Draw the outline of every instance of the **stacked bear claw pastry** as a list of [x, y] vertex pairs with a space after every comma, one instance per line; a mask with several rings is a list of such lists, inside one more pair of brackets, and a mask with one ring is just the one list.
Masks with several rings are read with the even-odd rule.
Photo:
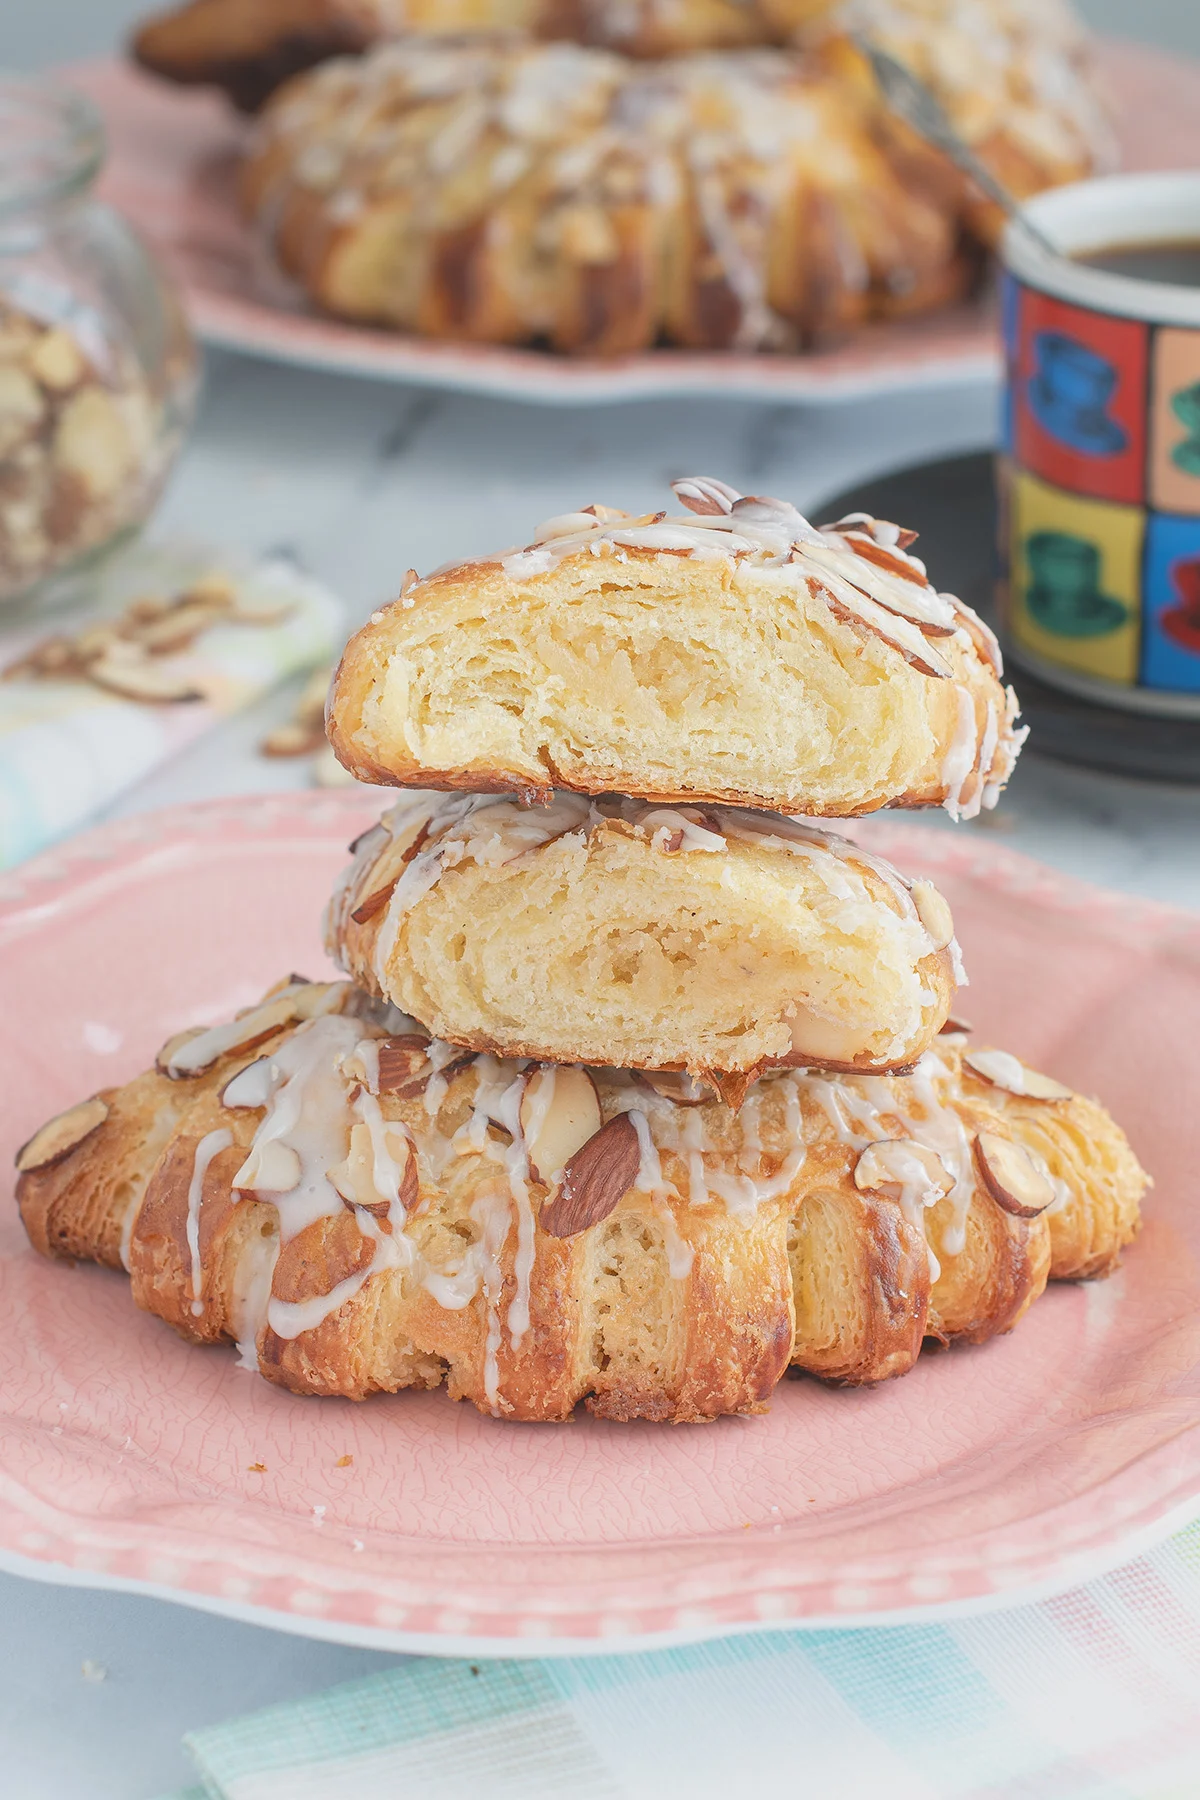
[[818, 531], [787, 504], [699, 478], [674, 484], [686, 512], [635, 517], [598, 506], [548, 522], [528, 547], [415, 579], [351, 641], [330, 693], [330, 738], [357, 776], [410, 790], [358, 844], [326, 914], [327, 941], [349, 982], [288, 980], [234, 1021], [172, 1039], [152, 1070], [53, 1119], [20, 1152], [19, 1204], [36, 1249], [128, 1269], [136, 1301], [197, 1343], [236, 1342], [246, 1363], [294, 1391], [352, 1396], [441, 1384], [501, 1418], [559, 1421], [581, 1401], [607, 1418], [690, 1421], [761, 1410], [789, 1365], [843, 1383], [866, 1384], [910, 1369], [926, 1339], [980, 1341], [1013, 1325], [1049, 1280], [1108, 1274], [1136, 1230], [1146, 1176], [1103, 1108], [996, 1049], [974, 1049], [949, 1010], [962, 973], [949, 908], [940, 894], [810, 820], [939, 803], [957, 817], [994, 803], [1022, 742], [992, 635], [966, 606], [934, 590], [898, 528], [859, 515]]

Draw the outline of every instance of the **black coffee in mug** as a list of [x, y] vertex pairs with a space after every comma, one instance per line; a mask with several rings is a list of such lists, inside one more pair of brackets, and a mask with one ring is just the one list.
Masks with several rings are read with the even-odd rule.
[[1077, 254], [1073, 259], [1083, 265], [1111, 274], [1183, 287], [1200, 288], [1200, 238], [1146, 243], [1116, 244]]

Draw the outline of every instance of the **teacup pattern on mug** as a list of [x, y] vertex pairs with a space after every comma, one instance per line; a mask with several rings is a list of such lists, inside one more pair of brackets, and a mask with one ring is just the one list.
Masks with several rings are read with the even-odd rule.
[[1002, 300], [1008, 379], [1004, 423], [1002, 558], [1007, 582], [1006, 623], [1015, 644], [1066, 670], [1125, 686], [1200, 694], [1200, 332], [1119, 317], [1041, 293], [1008, 274]]

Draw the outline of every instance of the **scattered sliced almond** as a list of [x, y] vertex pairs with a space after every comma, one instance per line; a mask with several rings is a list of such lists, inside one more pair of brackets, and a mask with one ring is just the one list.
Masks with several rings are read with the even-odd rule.
[[685, 1071], [637, 1071], [634, 1078], [665, 1099], [679, 1106], [690, 1107], [706, 1105], [714, 1101], [715, 1095], [705, 1083]]
[[963, 1064], [980, 1079], [1018, 1097], [1052, 1101], [1070, 1100], [1073, 1096], [1072, 1090], [1051, 1078], [1027, 1067], [1015, 1056], [1000, 1050], [969, 1051], [963, 1058]]
[[18, 1150], [15, 1161], [18, 1173], [27, 1174], [59, 1162], [77, 1148], [109, 1118], [109, 1105], [100, 1096], [93, 1096], [48, 1121]]
[[262, 755], [274, 758], [287, 758], [314, 754], [325, 742], [324, 728], [288, 721], [271, 729], [260, 742], [259, 749]]
[[201, 601], [186, 600], [172, 606], [158, 618], [137, 624], [133, 634], [143, 649], [151, 655], [169, 655], [191, 647], [198, 636], [212, 627], [222, 616], [222, 609]]
[[968, 1035], [975, 1029], [972, 1024], [960, 1016], [950, 1014], [941, 1027], [939, 1035], [961, 1034]]
[[572, 1156], [550, 1201], [541, 1209], [539, 1224], [550, 1235], [561, 1238], [571, 1237], [608, 1217], [635, 1184], [640, 1164], [640, 1147], [636, 1128], [627, 1112], [614, 1117]]
[[276, 1139], [268, 1139], [252, 1146], [244, 1162], [235, 1175], [231, 1184], [234, 1190], [262, 1194], [282, 1194], [292, 1192], [300, 1182], [302, 1171], [300, 1158], [292, 1147]]
[[580, 1066], [538, 1067], [526, 1077], [519, 1108], [519, 1119], [534, 1180], [551, 1186], [578, 1151], [602, 1130], [603, 1119], [596, 1087], [590, 1073]]
[[911, 895], [920, 920], [930, 938], [935, 952], [944, 949], [954, 936], [954, 924], [949, 904], [934, 885], [927, 880], [922, 879], [914, 882], [911, 889]]
[[868, 1146], [859, 1155], [854, 1172], [855, 1185], [861, 1191], [880, 1191], [894, 1196], [907, 1186], [920, 1186], [923, 1198], [930, 1194], [944, 1197], [954, 1185], [954, 1177], [934, 1150], [911, 1139], [897, 1138], [881, 1140]]
[[204, 697], [203, 691], [188, 677], [157, 668], [151, 663], [139, 664], [116, 659], [107, 655], [90, 664], [87, 671], [88, 679], [96, 685], [123, 698], [145, 703], [177, 703], [201, 701]]
[[976, 1138], [974, 1146], [975, 1161], [984, 1186], [1000, 1206], [1009, 1213], [1022, 1218], [1035, 1218], [1053, 1203], [1055, 1192], [1051, 1176], [1044, 1163], [1025, 1147], [993, 1133], [983, 1132]]

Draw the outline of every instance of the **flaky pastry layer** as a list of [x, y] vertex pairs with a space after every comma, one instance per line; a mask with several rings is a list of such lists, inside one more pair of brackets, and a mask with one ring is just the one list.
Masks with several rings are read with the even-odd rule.
[[1145, 1178], [1120, 1130], [1101, 1108], [994, 1052], [973, 1059], [1010, 1085], [976, 1074], [963, 1036], [943, 1037], [908, 1077], [833, 1077], [789, 1070], [762, 1079], [737, 1113], [685, 1080], [464, 1056], [348, 987], [291, 980], [231, 1025], [171, 1041], [155, 1070], [83, 1104], [41, 1130], [24, 1150], [17, 1194], [31, 1243], [42, 1253], [127, 1268], [136, 1301], [195, 1343], [237, 1342], [246, 1365], [298, 1393], [348, 1396], [439, 1385], [503, 1419], [562, 1420], [581, 1399], [605, 1418], [687, 1421], [761, 1410], [788, 1365], [843, 1383], [874, 1382], [910, 1369], [926, 1338], [977, 1342], [1012, 1327], [1049, 1278], [1107, 1274], [1136, 1232]]
[[411, 794], [361, 840], [329, 906], [325, 930], [330, 953], [358, 984], [394, 1002], [436, 1035], [477, 1051], [627, 1067], [686, 1069], [714, 1076], [732, 1099], [767, 1065], [820, 1065], [880, 1070], [913, 1062], [935, 1037], [950, 1009], [959, 967], [949, 908], [929, 883], [910, 884], [888, 865], [850, 843], [797, 821], [725, 808], [650, 807], [625, 799], [559, 795], [546, 807], [524, 808], [500, 796]]
[[415, 579], [349, 641], [331, 690], [327, 731], [338, 758], [361, 780], [401, 785], [515, 792], [544, 799], [553, 787], [592, 794], [614, 791], [662, 802], [713, 801], [818, 817], [855, 815], [884, 807], [944, 806], [957, 818], [995, 804], [1024, 740], [994, 637], [971, 610], [931, 586], [923, 565], [904, 548], [916, 534], [860, 516], [817, 531], [786, 502], [748, 496], [708, 477], [673, 484], [688, 513], [635, 518], [600, 506], [547, 521], [527, 548]]

